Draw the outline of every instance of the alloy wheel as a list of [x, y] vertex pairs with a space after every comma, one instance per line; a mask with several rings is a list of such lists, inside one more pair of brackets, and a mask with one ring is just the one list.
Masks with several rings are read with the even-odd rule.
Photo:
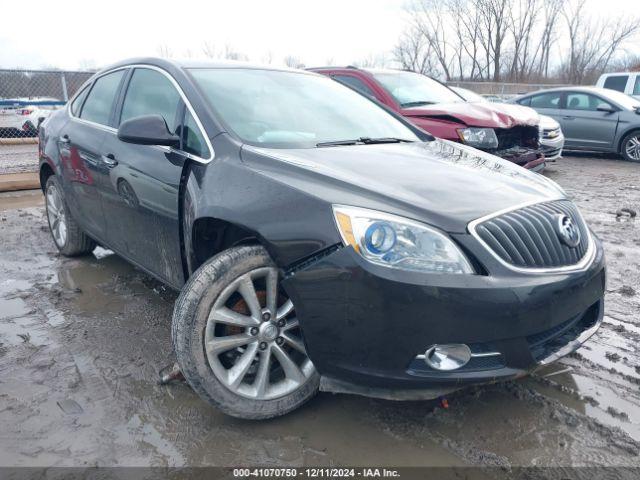
[[636, 135], [628, 139], [625, 146], [625, 150], [628, 157], [636, 161], [640, 161], [640, 135]]
[[216, 300], [209, 314], [205, 330], [205, 347], [208, 363], [216, 378], [235, 394], [256, 400], [268, 400], [284, 396], [298, 389], [312, 377], [315, 369], [307, 355], [292, 301], [279, 288], [278, 269], [271, 267], [264, 267], [250, 271], [233, 281]]
[[46, 192], [46, 209], [49, 225], [56, 245], [60, 248], [64, 248], [67, 240], [67, 225], [65, 209], [63, 203], [60, 193], [55, 185], [49, 185]]

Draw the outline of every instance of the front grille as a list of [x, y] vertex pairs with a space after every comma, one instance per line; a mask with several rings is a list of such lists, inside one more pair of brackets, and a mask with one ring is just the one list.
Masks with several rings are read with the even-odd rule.
[[539, 135], [539, 131], [538, 127], [530, 126], [517, 126], [507, 129], [495, 129], [496, 136], [498, 140], [498, 145], [497, 150], [502, 150], [517, 147], [529, 147], [533, 148], [537, 147]]
[[560, 130], [556, 128], [557, 129], [547, 129], [543, 130], [543, 133], [542, 138], [547, 139], [553, 139], [557, 138], [560, 134]]
[[[580, 262], [587, 252], [589, 245], [588, 229], [573, 203], [564, 200], [531, 205], [493, 217], [480, 223], [475, 226], [475, 233], [494, 254], [508, 264], [522, 268], [541, 268], [545, 269], [571, 266]], [[570, 247], [560, 240], [557, 226], [560, 215], [567, 215], [580, 230], [580, 243], [575, 247]]]

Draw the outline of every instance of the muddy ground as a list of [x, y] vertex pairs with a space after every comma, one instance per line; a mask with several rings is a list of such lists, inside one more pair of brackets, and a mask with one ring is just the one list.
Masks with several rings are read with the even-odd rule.
[[0, 466], [225, 465], [427, 465], [444, 466], [487, 465], [507, 468], [519, 466], [640, 466], [640, 232], [640, 218], [616, 217], [616, 211], [624, 206], [640, 211], [640, 166], [618, 160], [571, 156], [548, 168], [546, 175], [559, 182], [576, 201], [590, 224], [605, 243], [609, 274], [604, 325], [593, 339], [576, 353], [532, 377], [515, 382], [473, 389], [448, 397], [448, 409], [437, 402], [396, 403], [352, 396], [320, 394], [304, 408], [285, 417], [265, 422], [247, 422], [226, 417], [200, 400], [186, 384], [157, 385], [158, 369], [171, 362], [170, 319], [176, 294], [112, 254], [70, 259], [59, 256], [48, 233], [39, 194], [3, 194], [0, 206]]

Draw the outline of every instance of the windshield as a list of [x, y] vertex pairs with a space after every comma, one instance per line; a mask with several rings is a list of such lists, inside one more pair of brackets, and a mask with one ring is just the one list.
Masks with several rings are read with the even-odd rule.
[[464, 99], [447, 87], [432, 79], [423, 75], [411, 72], [395, 72], [393, 73], [374, 73], [374, 77], [380, 82], [402, 107], [408, 107], [432, 104], [445, 103], [455, 103], [464, 102]]
[[408, 141], [419, 141], [418, 137], [406, 126], [372, 101], [335, 81], [323, 76], [304, 73], [255, 69], [213, 68], [209, 69], [190, 69], [191, 73], [212, 107], [219, 115], [228, 128], [245, 142], [253, 145], [275, 148], [310, 148], [320, 144], [357, 139], [396, 138]]
[[452, 87], [451, 89], [453, 90], [465, 100], [471, 103], [484, 103], [489, 102], [484, 97], [468, 89]]
[[631, 110], [635, 109], [640, 108], [640, 101], [630, 96], [620, 92], [614, 90], [606, 89], [599, 90], [603, 96], [617, 103], [624, 108]]

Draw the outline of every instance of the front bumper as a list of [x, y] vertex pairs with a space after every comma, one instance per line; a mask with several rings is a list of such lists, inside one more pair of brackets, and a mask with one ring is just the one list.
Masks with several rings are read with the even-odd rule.
[[562, 151], [564, 146], [565, 138], [561, 133], [559, 136], [553, 139], [540, 139], [540, 145], [542, 150], [547, 160], [555, 160], [561, 157]]
[[[511, 271], [493, 262], [478, 249], [475, 256], [488, 270], [488, 275], [429, 275], [397, 271], [369, 264], [350, 248], [341, 248], [289, 274], [283, 285], [293, 300], [304, 335], [308, 354], [323, 377], [322, 389], [355, 393], [386, 398], [433, 398], [468, 384], [483, 383], [519, 377], [576, 349], [597, 329], [602, 319], [605, 276], [604, 258], [599, 240], [593, 260], [584, 270], [554, 274], [524, 274]], [[499, 353], [493, 356], [479, 356], [480, 362], [472, 360], [467, 366], [453, 372], [442, 372], [431, 369], [419, 357], [431, 344], [466, 343], [476, 353]], [[462, 244], [468, 249], [477, 250], [468, 238]]]

